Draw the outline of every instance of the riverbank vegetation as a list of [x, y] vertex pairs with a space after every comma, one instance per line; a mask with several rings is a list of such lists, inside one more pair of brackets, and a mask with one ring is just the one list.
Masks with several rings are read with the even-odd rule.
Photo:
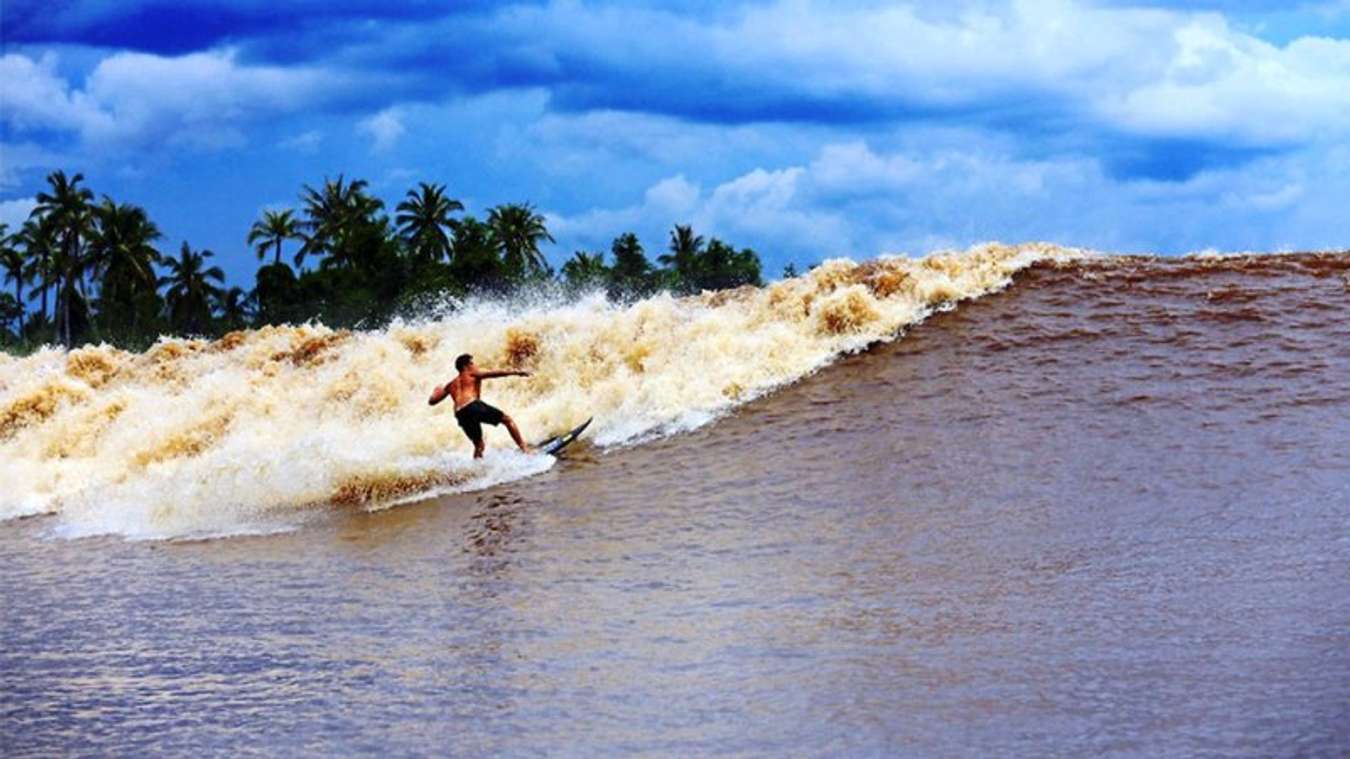
[[50, 173], [30, 216], [17, 231], [0, 224], [0, 272], [5, 286], [0, 294], [0, 346], [20, 353], [49, 342], [71, 347], [88, 341], [142, 349], [163, 334], [213, 336], [241, 328], [315, 320], [342, 327], [377, 326], [431, 296], [505, 296], [522, 289], [559, 287], [572, 294], [604, 289], [615, 300], [641, 297], [663, 290], [682, 295], [761, 283], [761, 263], [755, 252], [696, 234], [690, 226], [676, 225], [654, 263], [635, 234], [625, 232], [614, 239], [609, 251], [576, 251], [555, 273], [540, 248], [554, 241], [543, 216], [530, 204], [499, 204], [478, 219], [440, 185], [422, 182], [408, 191], [392, 210], [369, 192], [368, 182], [341, 177], [302, 187], [297, 208], [265, 210], [241, 238], [260, 262], [250, 289], [228, 284], [216, 253], [182, 241], [175, 248], [141, 207], [94, 195], [81, 174]]

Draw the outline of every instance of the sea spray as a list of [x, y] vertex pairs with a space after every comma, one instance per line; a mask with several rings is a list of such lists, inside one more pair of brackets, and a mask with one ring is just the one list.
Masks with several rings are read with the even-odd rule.
[[428, 407], [431, 388], [451, 379], [456, 355], [471, 352], [481, 366], [529, 369], [531, 377], [490, 381], [484, 396], [513, 416], [528, 437], [542, 438], [595, 416], [590, 435], [597, 445], [614, 446], [699, 427], [736, 406], [814, 371], [839, 355], [891, 337], [939, 308], [1002, 289], [1016, 272], [1040, 260], [1080, 258], [1082, 251], [1035, 244], [1018, 246], [989, 245], [917, 259], [885, 258], [861, 264], [832, 259], [803, 276], [768, 285], [678, 299], [666, 294], [618, 305], [597, 294], [564, 304], [470, 303], [452, 312], [371, 332], [334, 331], [321, 325], [265, 327], [209, 341], [165, 338], [140, 355], [98, 345], [67, 351], [48, 348], [26, 358], [0, 360], [0, 519], [44, 513], [56, 515], [58, 533], [72, 536], [107, 533], [136, 537], [214, 536], [279, 529], [336, 504], [375, 508], [441, 493], [479, 488], [539, 473], [553, 460], [514, 452], [503, 430], [488, 429], [488, 459], [476, 463], [447, 406]]

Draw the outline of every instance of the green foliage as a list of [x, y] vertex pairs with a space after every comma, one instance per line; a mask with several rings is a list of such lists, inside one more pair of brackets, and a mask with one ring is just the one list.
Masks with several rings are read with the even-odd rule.
[[462, 203], [446, 195], [444, 186], [421, 182], [416, 190], [409, 190], [404, 200], [397, 207], [396, 223], [403, 240], [413, 258], [420, 263], [434, 263], [450, 256], [451, 250], [450, 238], [446, 230], [455, 228], [456, 222], [450, 214], [464, 210]]
[[[182, 243], [177, 256], [165, 256], [154, 246], [163, 236], [142, 208], [105, 197], [97, 206], [81, 175], [49, 174], [47, 190], [37, 194], [37, 207], [17, 233], [0, 224], [0, 265], [5, 291], [0, 293], [0, 343], [9, 351], [27, 351], [56, 340], [70, 346], [86, 338], [143, 349], [162, 333], [213, 335], [258, 325], [321, 320], [333, 326], [374, 326], [432, 296], [497, 296], [549, 282], [554, 276], [541, 247], [554, 242], [545, 217], [528, 204], [502, 204], [489, 209], [485, 221], [470, 215], [454, 217], [465, 209], [439, 185], [422, 182], [407, 192], [391, 219], [364, 180], [326, 179], [319, 187], [302, 186], [299, 209], [266, 210], [250, 227], [245, 240], [261, 261], [251, 290], [226, 286], [222, 269], [209, 263], [214, 253]], [[615, 300], [638, 299], [663, 289], [681, 295], [761, 283], [761, 264], [755, 252], [697, 235], [689, 225], [677, 225], [670, 232], [668, 250], [652, 266], [637, 235], [627, 232], [615, 238], [608, 253], [576, 251], [557, 274], [565, 291], [575, 295], [603, 288]], [[298, 243], [289, 264], [282, 256], [286, 243]]]
[[12, 297], [14, 305], [18, 310], [15, 329], [16, 335], [22, 335], [24, 323], [23, 288], [28, 278], [28, 268], [23, 249], [19, 247], [21, 239], [19, 234], [9, 235], [7, 224], [0, 224], [0, 269], [4, 269], [4, 283], [14, 285], [15, 293]]
[[737, 250], [713, 237], [709, 242], [699, 261], [695, 286], [699, 290], [719, 290], [735, 288], [747, 285], [762, 286], [761, 265], [757, 254], [750, 249]]
[[7, 343], [16, 343], [22, 333], [22, 323], [23, 309], [18, 300], [7, 293], [0, 293], [0, 339]]
[[509, 279], [505, 265], [499, 253], [499, 246], [493, 229], [472, 216], [466, 216], [455, 229], [452, 243], [451, 274], [461, 286], [463, 292], [475, 294], [498, 293], [506, 291], [509, 286]]
[[99, 280], [98, 317], [97, 322], [101, 331], [111, 334], [136, 334], [145, 326], [153, 324], [159, 310], [156, 292], [158, 284], [154, 268], [163, 260], [152, 244], [161, 234], [142, 208], [125, 204], [118, 204], [105, 196], [103, 203], [94, 210], [95, 228], [89, 247], [89, 255], [93, 274]]
[[383, 202], [366, 194], [367, 181], [358, 179], [348, 183], [340, 174], [337, 180], [325, 180], [323, 187], [318, 190], [305, 184], [301, 197], [305, 219], [301, 223], [303, 244], [295, 256], [295, 265], [300, 268], [307, 256], [323, 256], [325, 265], [341, 267], [358, 261], [364, 248], [368, 247], [376, 228], [387, 229], [388, 219], [381, 214]]
[[676, 225], [670, 235], [669, 253], [658, 257], [659, 262], [668, 267], [667, 276], [671, 290], [683, 293], [696, 292], [700, 276], [701, 260], [704, 250], [704, 238], [694, 234], [691, 227], [687, 225]]
[[93, 234], [93, 192], [87, 188], [79, 186], [84, 178], [79, 172], [68, 178], [62, 170], [48, 174], [47, 181], [51, 190], [38, 192], [32, 214], [45, 228], [42, 233], [51, 237], [50, 260], [44, 264], [43, 294], [49, 285], [54, 288], [56, 295], [55, 315], [57, 330], [63, 344], [69, 347], [85, 334], [89, 323], [87, 301], [85, 294], [85, 276], [91, 269], [86, 247]]
[[211, 282], [224, 282], [223, 271], [217, 266], [206, 267], [206, 260], [215, 254], [210, 250], [193, 251], [185, 240], [182, 245], [177, 259], [169, 258], [164, 261], [169, 273], [160, 279], [159, 284], [168, 288], [165, 293], [165, 304], [170, 322], [182, 332], [194, 335], [204, 334], [211, 321], [212, 303], [221, 296], [221, 289]]
[[289, 240], [304, 240], [299, 223], [293, 216], [293, 211], [288, 209], [283, 211], [265, 211], [263, 217], [252, 225], [247, 238], [247, 243], [254, 246], [259, 260], [265, 257], [270, 248], [274, 254], [274, 263], [280, 263], [282, 244]]
[[215, 305], [218, 315], [217, 325], [218, 329], [228, 331], [241, 329], [249, 325], [254, 307], [252, 296], [236, 286], [220, 290], [217, 296]]
[[48, 308], [48, 292], [47, 285], [51, 277], [51, 264], [55, 244], [51, 225], [46, 218], [33, 214], [23, 225], [20, 231], [12, 238], [19, 247], [25, 260], [23, 277], [24, 283], [37, 286], [40, 293], [40, 308], [39, 313], [45, 325]]
[[539, 247], [542, 241], [556, 242], [546, 229], [544, 217], [536, 213], [530, 204], [504, 204], [490, 209], [487, 223], [501, 259], [503, 270], [508, 281], [516, 285], [543, 279], [551, 274], [544, 256]]
[[667, 289], [680, 294], [693, 294], [706, 290], [722, 290], [748, 285], [762, 286], [761, 267], [758, 256], [750, 249], [736, 250], [715, 237], [705, 242], [703, 237], [694, 234], [690, 226], [676, 225], [670, 235], [669, 253], [659, 256], [658, 261], [667, 267], [665, 274]]
[[299, 283], [292, 269], [286, 263], [278, 262], [260, 267], [256, 273], [256, 279], [253, 295], [256, 305], [256, 317], [258, 322], [264, 324], [280, 324], [302, 320]]
[[612, 242], [611, 251], [614, 261], [609, 273], [608, 291], [611, 297], [617, 299], [629, 299], [645, 297], [657, 289], [657, 278], [636, 235], [626, 232]]
[[604, 255], [600, 252], [589, 254], [583, 251], [576, 251], [572, 258], [563, 264], [561, 271], [564, 285], [569, 293], [577, 294], [605, 288], [610, 279], [611, 271], [604, 263]]

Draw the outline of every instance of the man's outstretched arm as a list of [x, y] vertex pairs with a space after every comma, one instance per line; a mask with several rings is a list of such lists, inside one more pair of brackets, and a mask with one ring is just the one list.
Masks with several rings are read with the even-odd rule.
[[531, 372], [510, 370], [499, 370], [483, 371], [482, 370], [473, 372], [478, 379], [486, 379], [515, 376], [528, 377]]

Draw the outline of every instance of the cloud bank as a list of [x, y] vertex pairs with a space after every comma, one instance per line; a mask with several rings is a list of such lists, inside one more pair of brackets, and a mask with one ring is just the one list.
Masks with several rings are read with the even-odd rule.
[[[910, 3], [773, 1], [679, 4], [559, 0], [511, 3], [395, 4], [355, 0], [233, 3], [226, 11], [204, 0], [67, 0], [41, 4], [13, 0], [5, 5], [3, 145], [0, 192], [27, 198], [53, 168], [82, 169], [112, 187], [140, 188], [157, 218], [173, 212], [175, 194], [112, 168], [151, 154], [163, 157], [155, 171], [184, 181], [227, 162], [239, 178], [277, 198], [328, 173], [442, 181], [471, 204], [529, 200], [550, 212], [565, 256], [570, 246], [596, 248], [631, 227], [659, 248], [671, 223], [688, 223], [784, 260], [1031, 237], [1102, 247], [1147, 248], [1322, 246], [1343, 238], [1348, 228], [1322, 196], [1347, 190], [1344, 157], [1350, 122], [1350, 8], [1345, 3], [1085, 2], [1074, 0], [978, 0]], [[251, 218], [183, 223], [227, 251]]]

